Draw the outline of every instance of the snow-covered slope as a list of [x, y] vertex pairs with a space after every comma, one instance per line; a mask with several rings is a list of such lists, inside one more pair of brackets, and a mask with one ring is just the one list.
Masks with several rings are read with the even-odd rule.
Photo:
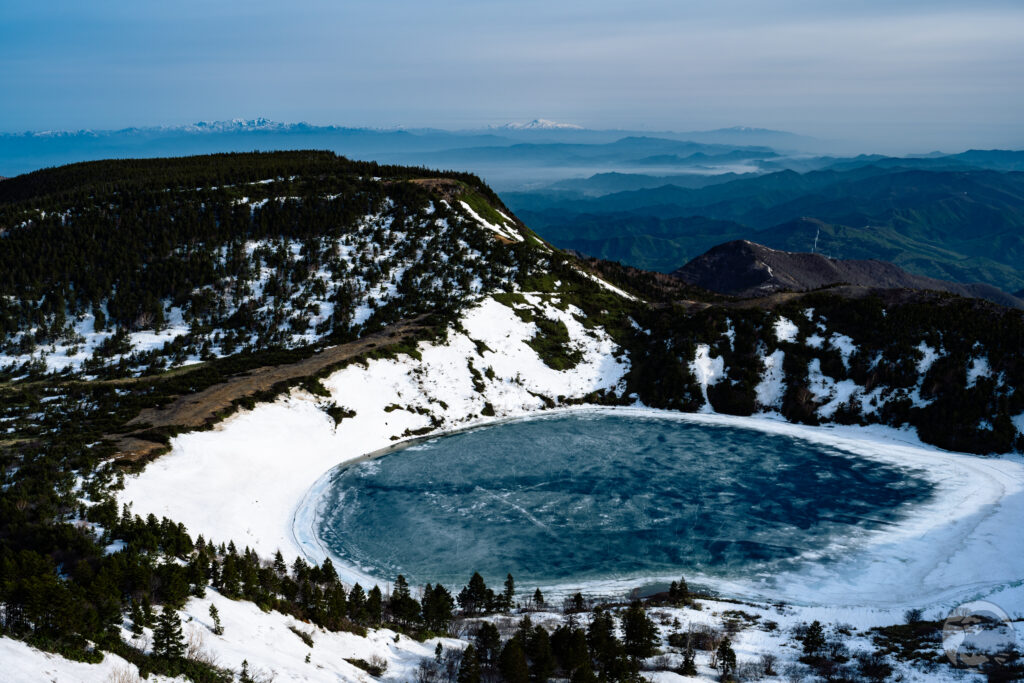
[[[621, 392], [628, 363], [616, 345], [601, 328], [587, 329], [578, 319], [582, 314], [572, 306], [565, 306], [557, 296], [524, 294], [522, 301], [506, 305], [490, 297], [468, 311], [444, 344], [420, 344], [420, 359], [404, 355], [391, 359], [372, 360], [340, 370], [323, 381], [331, 397], [317, 397], [300, 390], [230, 418], [212, 431], [186, 434], [173, 440], [171, 453], [155, 461], [139, 475], [127, 479], [121, 499], [133, 505], [135, 513], [166, 516], [184, 523], [191, 533], [218, 539], [230, 538], [267, 556], [280, 549], [292, 555], [309, 548], [313, 540], [292, 538], [292, 514], [302, 497], [324, 472], [342, 462], [394, 445], [398, 440], [465, 427], [488, 420], [526, 414], [563, 399], [581, 398], [598, 391]], [[548, 366], [528, 343], [537, 333], [536, 323], [523, 321], [516, 311], [562, 322], [582, 360], [571, 370], [559, 371]], [[324, 409], [333, 403], [356, 412], [336, 425]]]

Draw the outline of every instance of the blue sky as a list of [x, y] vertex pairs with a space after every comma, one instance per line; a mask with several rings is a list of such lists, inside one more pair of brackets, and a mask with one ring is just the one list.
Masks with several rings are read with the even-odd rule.
[[854, 0], [576, 1], [484, 0], [441, 2], [394, 0], [150, 2], [19, 2], [0, 0], [0, 130], [111, 128], [261, 116], [276, 120], [348, 125], [464, 128], [543, 117], [597, 127], [688, 130], [740, 125], [780, 128], [818, 136], [933, 145], [1024, 146], [1024, 3], [977, 0], [971, 2]]

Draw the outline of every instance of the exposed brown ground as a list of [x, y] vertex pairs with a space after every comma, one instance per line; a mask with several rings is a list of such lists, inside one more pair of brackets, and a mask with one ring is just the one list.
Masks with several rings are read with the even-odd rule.
[[110, 437], [118, 449], [117, 459], [132, 461], [147, 458], [164, 448], [164, 444], [144, 438], [145, 432], [157, 428], [177, 427], [195, 429], [215, 423], [222, 412], [231, 408], [234, 402], [269, 390], [277, 383], [313, 376], [325, 369], [364, 354], [409, 340], [424, 329], [420, 319], [401, 322], [352, 342], [326, 348], [312, 356], [292, 364], [260, 367], [194, 394], [185, 395], [162, 407], [144, 409], [126, 425], [139, 427], [135, 431]]

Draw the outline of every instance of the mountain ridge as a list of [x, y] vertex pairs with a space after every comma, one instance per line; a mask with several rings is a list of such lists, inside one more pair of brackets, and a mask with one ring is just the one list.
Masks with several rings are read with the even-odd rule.
[[745, 298], [758, 297], [785, 291], [808, 291], [842, 284], [883, 289], [914, 289], [942, 291], [967, 297], [984, 299], [1005, 306], [1024, 309], [1024, 300], [991, 286], [980, 283], [964, 284], [911, 274], [893, 264], [879, 260], [848, 260], [832, 259], [817, 253], [781, 251], [747, 240], [734, 240], [714, 247], [676, 270], [672, 275], [692, 285], [720, 293]]

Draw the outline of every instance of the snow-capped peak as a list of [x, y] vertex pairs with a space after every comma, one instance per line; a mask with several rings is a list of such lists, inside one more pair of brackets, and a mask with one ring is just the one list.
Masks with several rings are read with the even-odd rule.
[[505, 124], [499, 128], [514, 130], [565, 130], [569, 129], [576, 130], [582, 130], [584, 127], [574, 124], [557, 122], [545, 119], [535, 119], [526, 123], [518, 122], [511, 122]]
[[272, 121], [263, 117], [258, 117], [253, 119], [234, 118], [230, 120], [214, 121], [200, 121], [188, 126], [182, 127], [186, 130], [195, 131], [223, 132], [228, 131], [269, 129], [283, 128], [286, 124]]

